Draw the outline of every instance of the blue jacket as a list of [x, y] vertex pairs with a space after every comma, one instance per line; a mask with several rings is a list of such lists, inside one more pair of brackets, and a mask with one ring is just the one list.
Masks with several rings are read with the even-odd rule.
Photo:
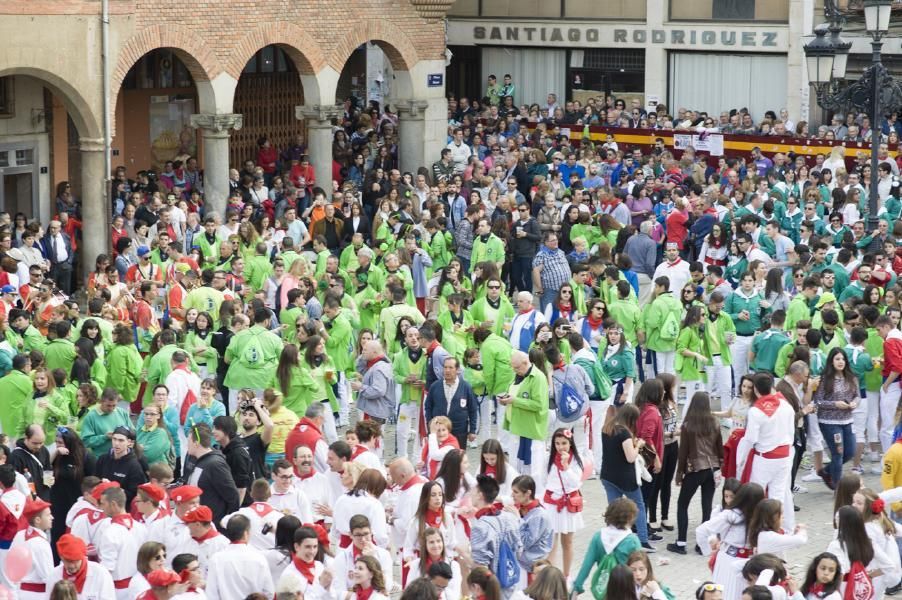
[[463, 448], [466, 443], [467, 434], [471, 433], [475, 434], [477, 429], [478, 407], [475, 395], [470, 385], [461, 376], [458, 380], [458, 386], [450, 403], [450, 412], [448, 408], [448, 401], [445, 396], [443, 380], [436, 381], [429, 388], [424, 403], [424, 412], [427, 423], [437, 416], [446, 416], [452, 421], [452, 433], [458, 440]]

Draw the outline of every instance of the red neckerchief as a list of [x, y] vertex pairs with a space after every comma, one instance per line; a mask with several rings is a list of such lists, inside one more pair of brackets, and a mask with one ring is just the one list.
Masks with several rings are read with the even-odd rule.
[[426, 349], [426, 351], [427, 355], [431, 357], [432, 354], [435, 349], [440, 345], [438, 341], [434, 340]]
[[503, 503], [497, 502], [490, 506], [477, 510], [475, 514], [475, 518], [478, 519], [484, 516], [496, 516], [500, 513], [503, 508]]
[[217, 536], [218, 534], [217, 530], [211, 526], [209, 530], [205, 533], [197, 537], [191, 536], [193, 540], [200, 544], [204, 542]]
[[380, 355], [380, 356], [372, 360], [367, 362], [367, 369], [368, 369], [372, 368], [375, 364], [383, 360], [387, 360], [384, 355]]
[[231, 544], [234, 545], [247, 545], [247, 542], [245, 541], [232, 541]]
[[555, 453], [555, 457], [553, 462], [554, 464], [560, 472], [563, 472], [567, 470], [563, 467], [562, 459], [560, 454]]
[[819, 583], [815, 583], [810, 586], [808, 593], [809, 595], [813, 595], [818, 598], [822, 598], [825, 590], [823, 584]]
[[310, 468], [312, 469], [311, 470], [308, 475], [300, 475], [299, 473], [298, 477], [299, 479], [304, 480], [308, 479], [315, 475], [316, 473], [315, 469]]
[[352, 460], [357, 458], [364, 453], [369, 450], [367, 447], [361, 444], [357, 444], [352, 452]]
[[777, 392], [765, 396], [759, 397], [753, 405], [754, 406], [766, 414], [766, 416], [771, 417], [779, 407], [781, 402], [784, 398], [782, 394]]
[[603, 318], [595, 319], [591, 316], [587, 316], [586, 318], [589, 324], [592, 329], [598, 329], [602, 326]]
[[315, 575], [315, 560], [308, 562], [304, 561], [296, 554], [292, 555], [292, 560], [295, 567], [307, 581], [309, 584], [313, 584]]
[[352, 556], [353, 560], [355, 560], [360, 556], [362, 555], [362, 550], [357, 547], [356, 545], [352, 544], [351, 546], [352, 552]]
[[554, 369], [557, 370], [562, 370], [562, 371], [566, 368], [566, 364], [563, 359], [558, 363], [559, 364], [554, 365]]
[[558, 306], [560, 312], [563, 313], [567, 313], [571, 312], [572, 308], [572, 304], [568, 303], [567, 304], [561, 303], [559, 303]]
[[443, 521], [443, 510], [435, 511], [431, 509], [427, 509], [424, 519], [426, 524], [430, 527], [438, 529], [442, 525]]
[[73, 582], [79, 594], [83, 592], [88, 569], [87, 564], [88, 562], [86, 557], [81, 558], [81, 565], [78, 571], [74, 575], [70, 575], [64, 567], [62, 570], [63, 579], [69, 581]]
[[121, 525], [127, 529], [127, 530], [131, 530], [133, 526], [133, 519], [128, 513], [124, 513], [111, 517], [111, 522], [117, 524]]
[[426, 481], [422, 476], [418, 475], [414, 475], [406, 482], [401, 486], [400, 490], [405, 491], [414, 485], [422, 483], [424, 484]]
[[521, 517], [524, 516], [532, 510], [539, 506], [539, 501], [535, 499], [524, 505], [516, 505], [521, 515]]
[[493, 478], [496, 478], [497, 471], [496, 466], [486, 464], [485, 469], [483, 473], [484, 475], [489, 476]]
[[667, 262], [668, 266], [675, 266], [675, 265], [680, 263], [682, 260], [681, 258], [677, 258], [677, 260], [672, 262]]
[[360, 585], [354, 587], [354, 589], [356, 600], [369, 600], [375, 590], [372, 586], [364, 590]]
[[519, 313], [521, 315], [527, 314], [533, 311], [535, 309], [531, 308], [527, 308], [529, 309], [520, 310]]

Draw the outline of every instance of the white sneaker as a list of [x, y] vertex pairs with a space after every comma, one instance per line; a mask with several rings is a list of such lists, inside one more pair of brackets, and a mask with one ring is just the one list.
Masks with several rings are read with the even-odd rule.
[[822, 478], [817, 474], [816, 470], [812, 470], [801, 478], [803, 482], [815, 482], [822, 481]]
[[882, 475], [883, 471], [880, 464], [878, 463], [879, 464], [872, 465], [869, 470], [870, 473], [877, 475]]
[[792, 492], [795, 493], [800, 494], [804, 494], [808, 492], [807, 488], [798, 484], [797, 484], [793, 487]]
[[866, 454], [868, 460], [872, 463], [879, 463], [881, 459], [879, 454], [875, 451], [871, 451]]

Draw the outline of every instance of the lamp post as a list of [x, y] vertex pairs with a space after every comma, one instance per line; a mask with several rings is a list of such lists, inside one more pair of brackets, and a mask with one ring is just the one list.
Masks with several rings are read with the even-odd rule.
[[820, 25], [814, 30], [815, 38], [804, 47], [810, 83], [815, 88], [817, 103], [826, 110], [845, 112], [852, 109], [867, 111], [871, 119], [871, 178], [868, 202], [867, 231], [872, 232], [876, 230], [878, 221], [878, 153], [881, 137], [883, 113], [902, 108], [902, 90], [888, 73], [881, 60], [883, 38], [888, 31], [893, 0], [864, 0], [864, 13], [867, 33], [871, 36], [872, 62], [856, 82], [845, 82], [847, 60], [851, 43], [845, 42], [839, 37], [845, 20], [831, 2], [825, 2], [825, 14], [831, 21], [829, 25]]

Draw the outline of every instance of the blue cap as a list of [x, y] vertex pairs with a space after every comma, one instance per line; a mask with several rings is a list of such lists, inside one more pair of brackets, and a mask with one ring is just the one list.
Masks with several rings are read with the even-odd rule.
[[8, 284], [0, 288], [0, 294], [13, 294], [17, 293], [17, 289], [13, 286]]
[[137, 249], [137, 255], [140, 257], [144, 256], [150, 253], [151, 251], [149, 247], [147, 246], [139, 246]]

